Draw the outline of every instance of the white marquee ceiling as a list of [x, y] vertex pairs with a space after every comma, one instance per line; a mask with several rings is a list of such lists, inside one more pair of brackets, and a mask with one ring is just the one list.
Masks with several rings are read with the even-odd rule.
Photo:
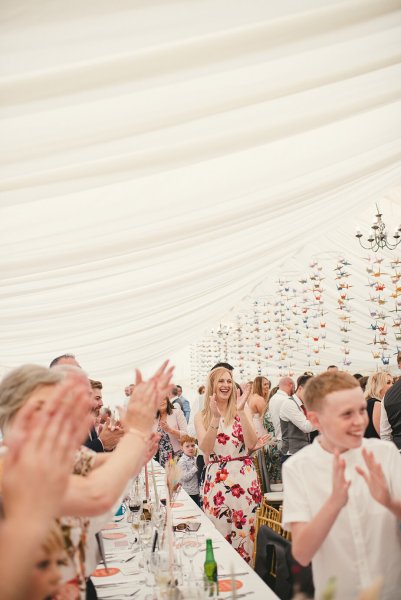
[[[394, 0], [318, 0], [273, 2], [214, 0], [159, 1], [123, 0], [51, 1], [5, 0], [0, 13], [0, 108], [2, 147], [0, 157], [0, 268], [1, 368], [5, 370], [26, 361], [46, 362], [64, 351], [75, 352], [90, 374], [104, 380], [113, 394], [130, 378], [133, 365], [149, 365], [193, 341], [260, 283], [273, 281], [280, 269], [303, 270], [307, 254], [332, 250], [355, 253], [354, 225], [368, 225], [377, 200], [394, 226], [401, 221], [401, 118], [401, 4]], [[363, 362], [364, 343], [356, 348]]]

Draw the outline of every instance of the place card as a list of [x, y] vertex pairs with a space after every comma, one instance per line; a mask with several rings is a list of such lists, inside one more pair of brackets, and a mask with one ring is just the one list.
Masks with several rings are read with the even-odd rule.
[[243, 582], [239, 580], [235, 580], [233, 581], [230, 579], [220, 579], [218, 583], [219, 585], [219, 592], [229, 592], [233, 591], [233, 584], [235, 585], [235, 589], [237, 590], [241, 588], [243, 586]]

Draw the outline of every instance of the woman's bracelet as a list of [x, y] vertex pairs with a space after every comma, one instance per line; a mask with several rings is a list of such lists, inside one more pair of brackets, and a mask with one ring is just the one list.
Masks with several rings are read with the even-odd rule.
[[209, 427], [209, 429], [213, 429], [217, 431], [219, 428], [219, 426], [216, 427], [210, 424]]
[[149, 439], [149, 436], [144, 434], [144, 433], [133, 427], [132, 427], [128, 429], [126, 433], [131, 434], [133, 434], [141, 438], [144, 442], [144, 443], [148, 443]]

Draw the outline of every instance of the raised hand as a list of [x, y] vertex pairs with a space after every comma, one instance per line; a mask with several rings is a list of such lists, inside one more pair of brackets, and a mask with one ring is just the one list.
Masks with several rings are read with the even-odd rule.
[[368, 451], [364, 447], [362, 450], [362, 455], [367, 468], [367, 472], [360, 467], [356, 466], [355, 468], [359, 475], [363, 477], [369, 489], [371, 495], [374, 499], [385, 507], [389, 507], [391, 504], [391, 497], [388, 485], [381, 466], [377, 461], [376, 463], [373, 453]]
[[143, 381], [140, 370], [136, 370], [136, 380], [135, 387], [131, 394], [125, 416], [124, 428], [135, 428], [145, 435], [149, 434], [153, 426], [157, 411], [159, 407], [160, 400], [167, 395], [171, 388], [171, 378], [175, 367], [168, 367], [168, 361], [165, 361], [152, 377], [147, 381]]
[[174, 371], [175, 367], [173, 366], [168, 367], [169, 360], [166, 360], [156, 372], [151, 379], [155, 381], [157, 386], [160, 400], [161, 399], [169, 395], [170, 391], [171, 393], [172, 385], [171, 381]]
[[266, 433], [266, 434], [259, 438], [258, 439], [256, 446], [253, 449], [253, 451], [256, 451], [262, 448], [270, 442], [271, 442], [272, 438], [272, 436], [268, 433]]
[[171, 428], [168, 424], [167, 420], [165, 419], [160, 419], [159, 424], [161, 428], [164, 431], [168, 433], [171, 432]]
[[217, 404], [216, 399], [216, 394], [212, 394], [214, 395], [210, 396], [210, 408], [212, 413], [212, 417], [216, 418], [220, 418], [222, 416]]
[[158, 449], [161, 435], [153, 432], [150, 436], [148, 442], [145, 452], [143, 463], [143, 465], [147, 464], [153, 457], [156, 453]]
[[345, 471], [346, 465], [345, 460], [341, 458], [338, 450], [336, 449], [334, 453], [333, 464], [333, 475], [332, 479], [333, 483], [333, 488], [332, 495], [338, 505], [342, 507], [345, 506], [348, 500], [348, 492], [351, 482], [345, 479]]
[[116, 426], [113, 430], [109, 427], [109, 423], [106, 422], [99, 435], [98, 436], [102, 443], [104, 450], [108, 451], [112, 451], [116, 446], [124, 434], [124, 429]]
[[251, 384], [247, 383], [244, 388], [244, 391], [242, 395], [238, 397], [237, 395], [237, 411], [240, 412], [244, 410], [247, 401], [251, 393]]

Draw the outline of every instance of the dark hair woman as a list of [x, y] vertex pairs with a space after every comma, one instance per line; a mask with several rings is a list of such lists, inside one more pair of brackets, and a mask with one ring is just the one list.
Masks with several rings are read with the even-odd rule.
[[184, 414], [179, 406], [173, 406], [169, 398], [166, 397], [161, 400], [156, 418], [157, 420], [157, 431], [161, 436], [159, 443], [159, 447], [156, 458], [163, 467], [170, 456], [180, 456], [182, 452], [181, 447], [181, 436], [187, 433], [187, 423]]

